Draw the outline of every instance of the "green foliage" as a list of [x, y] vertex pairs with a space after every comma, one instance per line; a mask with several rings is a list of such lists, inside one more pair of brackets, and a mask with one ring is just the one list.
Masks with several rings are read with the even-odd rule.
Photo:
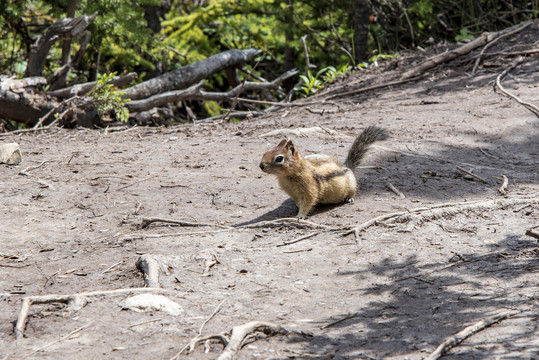
[[437, 0], [388, 0], [378, 5], [370, 6], [376, 21], [368, 27], [372, 38], [371, 48], [377, 48], [379, 53], [392, 52], [419, 45], [424, 46], [443, 40], [453, 40], [472, 39], [474, 34], [478, 34], [484, 31], [496, 31], [527, 20], [537, 19], [537, 9], [539, 2], [535, 0], [517, 0], [513, 1], [487, 0], [472, 1], [468, 0], [455, 0], [451, 1]]
[[[75, 16], [99, 13], [89, 27], [92, 37], [81, 63], [70, 73], [69, 84], [97, 79], [99, 73], [138, 71], [140, 81], [229, 49], [257, 48], [265, 51], [267, 57], [252, 72], [269, 80], [291, 68], [305, 69], [305, 55], [301, 38], [305, 36], [311, 62], [322, 69], [315, 74], [308, 72], [302, 77], [304, 84], [296, 90], [303, 96], [309, 96], [351, 69], [348, 65], [338, 68], [337, 64], [353, 64], [353, 15], [354, 0], [242, 0], [78, 0]], [[495, 31], [525, 20], [538, 18], [539, 0], [515, 0], [511, 1], [491, 0], [385, 0], [381, 1], [368, 1], [371, 17], [369, 25], [369, 61], [354, 65], [367, 67], [393, 55], [385, 55], [419, 45], [425, 47], [442, 40], [456, 40], [472, 39], [483, 31]], [[0, 0], [0, 74], [23, 76], [29, 50], [36, 40], [52, 23], [67, 16], [67, 9], [72, 0]], [[49, 76], [62, 66], [62, 41], [57, 41], [50, 51], [44, 75]], [[121, 95], [114, 97], [112, 88], [102, 88], [104, 104], [109, 103], [119, 118], [125, 119]], [[161, 30], [150, 29], [146, 19], [148, 5], [162, 7]], [[230, 88], [226, 74], [219, 73], [206, 80], [206, 87], [211, 91], [223, 91]], [[207, 103], [195, 107], [208, 115], [221, 113], [220, 103]], [[80, 49], [80, 39], [72, 39], [71, 56]]]
[[125, 93], [117, 89], [111, 84], [108, 83], [117, 73], [103, 74], [98, 80], [96, 86], [86, 95], [94, 100], [93, 102], [101, 117], [106, 111], [111, 110], [113, 111], [117, 119], [123, 122], [127, 122], [129, 118], [129, 112], [125, 105], [130, 99], [121, 98]]
[[[337, 63], [343, 63], [349, 60], [347, 53], [352, 52], [350, 47], [352, 35], [350, 31], [348, 11], [352, 2], [351, 0], [336, 0], [331, 2], [330, 6], [324, 1], [319, 0], [310, 2], [302, 1], [290, 5], [288, 1], [270, 0], [252, 0], [239, 2], [231, 0], [209, 0], [202, 6], [196, 7], [190, 2], [175, 2], [163, 25], [164, 43], [185, 56], [179, 60], [183, 63], [189, 63], [230, 48], [243, 48], [254, 47], [268, 52], [279, 67], [273, 67], [274, 71], [281, 72], [286, 68], [299, 66], [305, 63], [302, 44], [300, 39], [305, 33], [309, 35], [307, 41], [310, 47], [310, 57], [317, 60], [317, 65], [325, 66]], [[171, 50], [169, 54], [170, 59], [179, 56]], [[291, 58], [295, 63], [287, 63]]]
[[326, 71], [324, 75], [323, 76], [323, 80], [325, 84], [334, 82], [336, 79], [352, 70], [352, 68], [349, 64], [345, 64], [339, 68], [335, 68], [334, 66], [328, 66]]
[[323, 81], [318, 78], [326, 69], [323, 69], [313, 76], [310, 70], [308, 71], [307, 75], [300, 75], [300, 79], [301, 79], [303, 84], [295, 88], [296, 91], [303, 91], [304, 95], [310, 96], [317, 92], [321, 88], [323, 87]]
[[475, 39], [475, 35], [474, 37], [473, 35], [468, 33], [468, 29], [464, 28], [460, 30], [460, 34], [456, 36], [455, 37], [455, 41], [460, 42], [465, 39], [471, 40]]
[[302, 80], [302, 84], [296, 87], [295, 91], [305, 96], [311, 96], [326, 85], [335, 81], [338, 77], [342, 76], [351, 71], [352, 67], [347, 64], [337, 69], [333, 66], [329, 66], [324, 68], [320, 70], [314, 75], [312, 75], [311, 71], [307, 71], [307, 75], [300, 75], [300, 79]]

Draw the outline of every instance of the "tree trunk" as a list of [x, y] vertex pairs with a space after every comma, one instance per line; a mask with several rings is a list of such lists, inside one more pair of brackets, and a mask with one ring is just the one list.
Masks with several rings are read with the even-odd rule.
[[[62, 52], [61, 65], [67, 65], [70, 59], [70, 54], [71, 48], [72, 38], [68, 38], [64, 40], [62, 47]], [[78, 4], [80, 0], [71, 0], [68, 5], [67, 9], [66, 14], [68, 18], [73, 18], [75, 14], [76, 7]]]
[[30, 53], [28, 55], [28, 65], [25, 73], [25, 77], [36, 76], [41, 76], [44, 68], [49, 51], [54, 43], [63, 37], [76, 37], [83, 33], [89, 24], [94, 20], [98, 13], [94, 13], [93, 15], [89, 16], [86, 15], [77, 17], [72, 19], [70, 18], [61, 19], [50, 26], [47, 30], [45, 34], [40, 37], [31, 47]]
[[208, 77], [217, 72], [225, 69], [229, 67], [239, 67], [245, 63], [253, 60], [262, 51], [255, 49], [237, 50], [233, 49], [215, 55], [164, 74], [129, 88], [125, 90], [126, 94], [125, 97], [133, 100], [145, 98], [158, 94], [170, 91], [183, 89]]
[[356, 65], [368, 59], [368, 36], [369, 14], [369, 8], [367, 0], [354, 0], [353, 19], [353, 24], [354, 32], [353, 36], [354, 46], [354, 55], [355, 65]]

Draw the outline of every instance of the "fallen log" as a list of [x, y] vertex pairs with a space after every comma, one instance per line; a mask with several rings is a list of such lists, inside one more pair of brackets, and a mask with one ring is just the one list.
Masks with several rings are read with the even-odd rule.
[[146, 111], [152, 108], [162, 106], [168, 103], [184, 100], [226, 101], [232, 101], [244, 91], [261, 91], [271, 89], [277, 89], [280, 83], [285, 80], [298, 74], [298, 70], [292, 70], [283, 74], [271, 82], [260, 83], [247, 81], [239, 85], [227, 92], [206, 92], [201, 90], [203, 85], [201, 82], [186, 89], [167, 92], [155, 95], [145, 99], [131, 101], [126, 104], [126, 106], [130, 112], [135, 112]]
[[240, 50], [234, 49], [223, 52], [156, 77], [131, 87], [125, 90], [125, 97], [134, 100], [147, 98], [154, 95], [176, 90], [184, 89], [210, 76], [215, 73], [230, 67], [238, 67], [254, 59], [258, 55], [262, 52], [257, 49], [252, 49]]
[[[97, 81], [87, 82], [88, 83], [77, 84], [69, 87], [51, 91], [47, 91], [46, 94], [52, 96], [59, 98], [67, 98], [71, 97], [75, 95], [82, 96], [88, 93], [97, 83]], [[129, 84], [137, 78], [137, 74], [133, 72], [134, 73], [129, 73], [123, 76], [116, 76], [107, 83], [113, 84], [114, 86], [121, 87]]]

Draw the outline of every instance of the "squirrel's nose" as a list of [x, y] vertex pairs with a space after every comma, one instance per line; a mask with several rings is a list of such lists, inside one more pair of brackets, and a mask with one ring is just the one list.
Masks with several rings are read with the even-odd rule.
[[262, 169], [260, 170], [264, 170], [264, 164], [261, 162], [259, 165], [259, 167]]

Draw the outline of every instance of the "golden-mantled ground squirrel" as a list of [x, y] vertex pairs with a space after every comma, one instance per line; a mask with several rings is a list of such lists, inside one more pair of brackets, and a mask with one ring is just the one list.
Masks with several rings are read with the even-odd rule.
[[382, 128], [375, 126], [370, 126], [357, 136], [349, 151], [344, 165], [331, 156], [320, 154], [315, 154], [301, 157], [291, 140], [284, 139], [273, 149], [264, 154], [260, 163], [260, 168], [266, 173], [276, 175], [280, 186], [295, 202], [299, 209], [298, 218], [306, 218], [316, 204], [336, 204], [344, 202], [352, 202], [357, 189], [357, 182], [353, 170], [358, 166], [372, 143], [388, 138], [388, 133]]

